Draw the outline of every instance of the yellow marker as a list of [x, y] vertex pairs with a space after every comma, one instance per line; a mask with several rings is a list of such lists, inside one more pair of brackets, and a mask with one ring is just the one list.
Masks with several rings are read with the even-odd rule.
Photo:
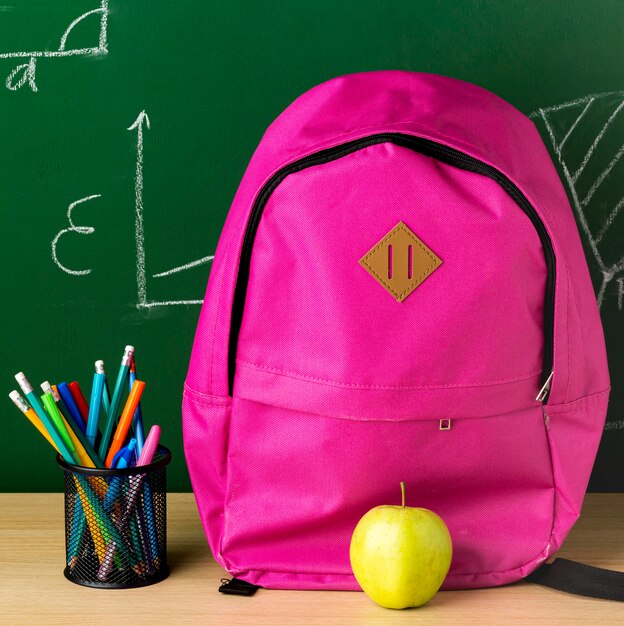
[[107, 542], [103, 536], [99, 526], [97, 513], [93, 509], [81, 485], [76, 476], [73, 476], [74, 481], [82, 504], [95, 548], [98, 560], [101, 563], [105, 556]]
[[54, 448], [58, 453], [59, 451], [53, 440], [34, 410], [22, 396], [15, 390], [9, 394], [9, 396], [19, 410], [23, 412], [24, 414], [37, 429]]
[[76, 453], [80, 462], [83, 467], [96, 468], [94, 463], [85, 449], [69, 425], [67, 420], [64, 416], [59, 410], [60, 415], [73, 443], [76, 450]]

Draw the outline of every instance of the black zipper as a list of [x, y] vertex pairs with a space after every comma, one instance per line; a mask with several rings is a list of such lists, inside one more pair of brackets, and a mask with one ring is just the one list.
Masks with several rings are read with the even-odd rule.
[[238, 340], [248, 285], [252, 249], [260, 218], [268, 200], [275, 189], [287, 176], [312, 166], [327, 163], [369, 146], [381, 143], [390, 142], [459, 168], [487, 176], [497, 182], [511, 197], [531, 221], [538, 234], [543, 248], [547, 269], [547, 277], [544, 304], [544, 343], [542, 373], [542, 384], [546, 383], [553, 369], [554, 316], [555, 257], [552, 242], [543, 222], [534, 208], [516, 185], [496, 168], [462, 152], [426, 138], [398, 133], [381, 133], [361, 138], [323, 150], [302, 158], [286, 166], [274, 174], [261, 189], [252, 208], [243, 241], [233, 303], [229, 344], [228, 363], [229, 391], [232, 395]]

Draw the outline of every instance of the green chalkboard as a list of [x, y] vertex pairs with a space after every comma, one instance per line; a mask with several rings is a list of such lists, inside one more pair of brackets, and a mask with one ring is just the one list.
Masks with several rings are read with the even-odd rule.
[[[229, 205], [248, 161], [266, 126], [302, 91], [341, 73], [390, 68], [434, 72], [469, 80], [497, 93], [534, 118], [552, 154], [575, 206], [605, 324], [613, 381], [624, 375], [624, 353], [620, 331], [624, 304], [624, 208], [623, 162], [618, 161], [624, 139], [624, 92], [624, 49], [621, 44], [624, 5], [618, 1], [559, 0], [555, 2], [486, 0], [394, 1], [238, 2], [83, 0], [19, 0], [0, 8], [0, 269], [2, 277], [0, 363], [0, 382], [7, 393], [16, 386], [12, 375], [23, 369], [33, 383], [77, 379], [88, 394], [95, 360], [104, 359], [113, 378], [125, 344], [136, 345], [138, 376], [148, 382], [143, 403], [146, 422], [162, 424], [164, 441], [174, 452], [168, 483], [171, 490], [190, 489], [182, 451], [180, 403], [181, 389], [210, 263]], [[62, 483], [49, 449], [7, 399], [0, 409], [0, 491], [59, 491]], [[624, 387], [615, 383], [609, 417], [591, 486], [595, 491], [623, 489]]]

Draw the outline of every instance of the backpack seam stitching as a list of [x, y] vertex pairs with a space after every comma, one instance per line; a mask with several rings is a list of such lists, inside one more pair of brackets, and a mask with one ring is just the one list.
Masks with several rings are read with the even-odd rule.
[[226, 407], [231, 405], [231, 399], [229, 396], [225, 397], [212, 394], [208, 394], [200, 392], [192, 388], [185, 382], [184, 385], [184, 396], [190, 401], [197, 402], [203, 405], [211, 405], [217, 407]]
[[269, 366], [265, 366], [257, 364], [237, 358], [236, 362], [241, 365], [276, 374], [326, 385], [362, 389], [397, 390], [416, 390], [437, 389], [460, 388], [467, 388], [483, 386], [491, 386], [524, 380], [534, 377], [541, 374], [541, 370], [523, 374], [510, 378], [491, 381], [479, 381], [462, 384], [450, 384], [415, 386], [395, 386], [371, 385], [356, 383], [351, 383], [325, 379]]
[[576, 409], [578, 404], [592, 400], [610, 392], [611, 388], [610, 386], [607, 388], [597, 392], [583, 396], [574, 400], [565, 403], [557, 404], [546, 404], [545, 409], [548, 413], [552, 411], [554, 415], [563, 414]]
[[[564, 397], [566, 403], [569, 399], [570, 375], [570, 335], [569, 328], [570, 306], [570, 293], [571, 285], [569, 273], [566, 270], [567, 282], [566, 314], [565, 318], [566, 322], [566, 332], [567, 344], [566, 348], [567, 352], [567, 361], [566, 384], [566, 389]], [[553, 339], [554, 337], [554, 323], [553, 325]], [[553, 362], [554, 360], [554, 353], [553, 355]]]
[[[214, 391], [213, 386], [213, 373], [215, 368], [215, 364], [214, 360], [215, 352], [214, 348], [216, 340], [216, 332], [219, 320], [221, 308], [220, 305], [224, 285], [225, 267], [226, 269], [225, 261], [227, 258], [228, 253], [231, 246], [232, 238], [230, 238], [227, 245], [222, 263], [224, 263], [224, 268], [221, 274], [220, 279], [216, 313], [212, 333], [211, 351], [210, 360], [211, 365], [210, 372], [210, 389], [211, 393]], [[214, 261], [212, 266], [214, 269]], [[226, 368], [227, 370], [227, 363]]]

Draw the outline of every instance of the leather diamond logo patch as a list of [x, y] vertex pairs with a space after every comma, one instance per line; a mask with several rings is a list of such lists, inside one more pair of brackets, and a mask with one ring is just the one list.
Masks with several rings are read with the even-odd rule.
[[401, 302], [409, 295], [429, 276], [442, 264], [442, 260], [433, 252], [401, 221], [395, 227], [361, 258], [359, 262], [379, 284], [383, 286], [397, 301]]

